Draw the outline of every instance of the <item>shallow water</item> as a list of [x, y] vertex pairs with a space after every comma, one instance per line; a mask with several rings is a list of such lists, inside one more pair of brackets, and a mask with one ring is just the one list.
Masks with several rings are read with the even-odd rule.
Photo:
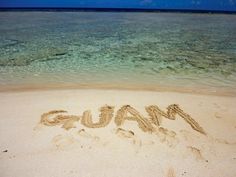
[[164, 13], [137, 13], [85, 12], [0, 12], [0, 87], [32, 85], [42, 87], [48, 85], [60, 85], [60, 87], [71, 85], [92, 85], [99, 85], [119, 87], [130, 87], [154, 89], [160, 87], [179, 87], [183, 89], [189, 88], [193, 90], [203, 88], [212, 92], [219, 90], [229, 91], [236, 90], [236, 15], [198, 14]]

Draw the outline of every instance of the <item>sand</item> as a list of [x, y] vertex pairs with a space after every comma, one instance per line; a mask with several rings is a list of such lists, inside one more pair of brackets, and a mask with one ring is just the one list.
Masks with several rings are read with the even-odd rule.
[[180, 176], [203, 177], [236, 177], [236, 97], [172, 92], [108, 90], [96, 89], [92, 90], [86, 89], [69, 89], [67, 90], [42, 90], [22, 92], [0, 92], [0, 99], [0, 176], [7, 177], [69, 177], [91, 177], [96, 176], [123, 177], [176, 177]]

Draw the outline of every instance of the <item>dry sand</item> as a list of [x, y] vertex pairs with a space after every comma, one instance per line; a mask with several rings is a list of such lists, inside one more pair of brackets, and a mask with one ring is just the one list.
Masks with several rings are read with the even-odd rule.
[[[53, 90], [0, 93], [0, 111], [1, 115], [0, 122], [0, 177], [98, 177], [102, 176], [115, 177], [176, 177], [180, 176], [203, 177], [236, 177], [236, 97], [188, 94], [171, 92], [154, 92], [111, 90]], [[146, 112], [145, 107], [151, 105], [156, 105], [165, 112], [168, 106], [177, 103], [184, 113], [188, 114], [189, 118], [184, 119], [179, 115], [175, 115], [176, 120], [169, 119], [164, 116], [159, 116], [156, 122], [151, 123], [151, 128], [145, 131], [145, 126], [150, 126], [150, 115]], [[139, 112], [141, 116], [135, 122], [132, 117], [122, 120], [118, 111], [125, 105], [132, 105], [131, 113]], [[47, 113], [56, 110], [62, 110], [68, 112], [55, 112], [50, 119]], [[110, 113], [102, 114], [98, 110], [106, 105], [112, 106], [102, 108]], [[41, 121], [41, 115], [47, 116], [48, 120]], [[189, 123], [191, 117], [195, 122], [194, 126]], [[51, 124], [45, 125], [45, 121], [55, 121]], [[99, 116], [104, 118], [99, 120]], [[194, 127], [197, 123], [199, 127]], [[200, 127], [200, 132], [196, 131]], [[122, 108], [126, 110], [127, 106]]]

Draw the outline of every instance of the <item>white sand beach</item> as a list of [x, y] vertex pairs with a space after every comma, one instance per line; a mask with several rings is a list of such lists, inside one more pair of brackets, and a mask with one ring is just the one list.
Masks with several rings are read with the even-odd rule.
[[[80, 177], [128, 177], [177, 177], [181, 176], [202, 177], [236, 177], [236, 97], [230, 96], [219, 96], [199, 94], [166, 92], [108, 90], [70, 89], [72, 90], [51, 90], [19, 92], [0, 92], [0, 110], [1, 114], [0, 125], [0, 176], [5, 177]], [[65, 130], [65, 125], [48, 126], [41, 122], [41, 115], [54, 110], [61, 110], [68, 111], [62, 115], [72, 115], [81, 117], [86, 110], [91, 110], [93, 123], [99, 121], [99, 108], [105, 105], [114, 106], [113, 116], [107, 124], [100, 128], [90, 128], [83, 125], [80, 119], [69, 123], [69, 130]], [[159, 126], [153, 124], [144, 108], [150, 105], [155, 105], [165, 112], [167, 107], [175, 103], [201, 127], [204, 133], [197, 131], [184, 119], [178, 113], [175, 120], [168, 119], [163, 116], [159, 119]], [[155, 130], [145, 132], [138, 126], [138, 122], [127, 118], [121, 125], [117, 126], [115, 121], [118, 110], [125, 105], [130, 105], [152, 124]], [[53, 116], [49, 119], [53, 121]]]

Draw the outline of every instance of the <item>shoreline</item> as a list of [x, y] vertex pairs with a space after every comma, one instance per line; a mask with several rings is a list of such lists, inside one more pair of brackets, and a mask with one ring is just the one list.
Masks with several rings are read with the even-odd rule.
[[191, 94], [204, 95], [223, 96], [236, 97], [236, 93], [235, 89], [229, 89], [221, 88], [223, 89], [217, 88], [214, 90], [207, 88], [186, 87], [170, 86], [159, 86], [155, 87], [151, 86], [152, 87], [136, 85], [130, 86], [122, 86], [114, 85], [94, 84], [95, 85], [87, 84], [79, 84], [81, 85], [75, 84], [58, 84], [50, 85], [46, 84], [48, 85], [16, 85], [12, 86], [6, 85], [5, 86], [1, 85], [0, 88], [0, 93], [17, 92], [29, 92], [33, 91], [62, 90], [79, 90], [83, 89], [90, 90], [109, 90], [134, 91], [138, 91], [159, 92], [169, 92], [184, 93]]

